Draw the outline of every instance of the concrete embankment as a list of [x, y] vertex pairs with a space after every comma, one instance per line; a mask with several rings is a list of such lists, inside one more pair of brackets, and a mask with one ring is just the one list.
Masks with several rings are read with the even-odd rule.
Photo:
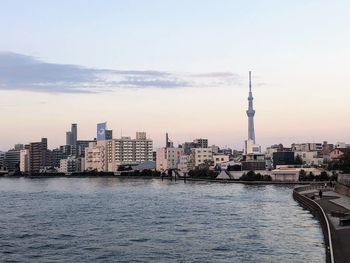
[[[340, 226], [340, 217], [335, 214], [345, 214], [350, 213], [350, 198], [335, 192], [333, 188], [328, 188], [323, 186], [311, 185], [309, 186], [300, 186], [295, 188], [293, 192], [293, 196], [296, 201], [305, 208], [309, 210], [319, 221], [323, 231], [326, 248], [326, 261], [329, 262], [343, 263], [350, 262], [350, 226]], [[322, 197], [319, 196], [320, 189], [323, 192]]]

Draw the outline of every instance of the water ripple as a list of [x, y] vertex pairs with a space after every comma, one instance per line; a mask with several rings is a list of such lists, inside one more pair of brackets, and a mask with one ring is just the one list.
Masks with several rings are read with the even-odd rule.
[[325, 262], [323, 238], [319, 224], [308, 211], [302, 209], [291, 197], [292, 188], [282, 186], [197, 183], [168, 182], [170, 181], [105, 178], [54, 178], [46, 179], [0, 178], [0, 187], [0, 257], [2, 262], [192, 262]]

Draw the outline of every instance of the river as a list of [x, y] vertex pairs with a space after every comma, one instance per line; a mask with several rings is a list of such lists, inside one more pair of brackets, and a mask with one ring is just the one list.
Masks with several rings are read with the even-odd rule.
[[292, 198], [292, 186], [260, 185], [225, 184], [198, 182], [190, 183], [163, 181], [156, 179], [78, 178], [56, 178], [38, 179], [16, 178], [0, 178], [0, 262], [19, 262], [280, 262], [325, 262], [325, 252], [322, 231], [316, 219], [307, 211], [302, 209]]

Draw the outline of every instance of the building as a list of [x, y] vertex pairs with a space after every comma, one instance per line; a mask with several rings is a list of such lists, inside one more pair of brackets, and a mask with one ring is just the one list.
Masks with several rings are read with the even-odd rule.
[[177, 148], [173, 147], [167, 148], [169, 147], [165, 147], [157, 149], [156, 160], [156, 170], [161, 171], [165, 171], [169, 169], [177, 169], [180, 162], [181, 157], [184, 153], [182, 148]]
[[[192, 153], [192, 149], [197, 148], [208, 148], [208, 139], [198, 138], [200, 139], [195, 139], [191, 142], [186, 142], [181, 145], [181, 149], [182, 147], [184, 150], [184, 154], [189, 155]], [[212, 146], [214, 147], [213, 149], [214, 151], [219, 150], [217, 146]]]
[[192, 154], [194, 162], [194, 167], [198, 167], [200, 165], [205, 163], [209, 161], [210, 163], [213, 159], [213, 155], [211, 146], [206, 148], [196, 148], [192, 149]]
[[85, 148], [85, 170], [88, 171], [106, 172], [107, 170], [107, 141], [98, 141], [94, 142], [90, 142], [89, 147]]
[[[68, 149], [66, 148], [61, 146], [61, 147], [57, 149], [53, 149], [51, 152], [51, 166], [56, 167], [56, 168], [60, 167], [60, 160], [65, 159], [70, 155], [65, 152], [64, 149]], [[70, 145], [69, 148], [71, 147]]]
[[85, 148], [89, 146], [89, 143], [94, 142], [96, 141], [94, 140], [78, 140], [77, 142], [76, 157], [85, 157]]
[[6, 169], [10, 172], [15, 172], [20, 170], [20, 150], [12, 149], [5, 153], [4, 160], [4, 166], [8, 168]]
[[72, 145], [76, 145], [77, 141], [77, 136], [78, 138], [77, 131], [77, 124], [75, 123], [71, 125], [71, 132], [72, 140], [71, 138]]
[[273, 155], [273, 167], [276, 168], [276, 166], [281, 165], [291, 165], [295, 164], [295, 156], [294, 152], [285, 151], [282, 151], [278, 152], [274, 152]]
[[291, 145], [292, 151], [306, 152], [310, 151], [314, 151], [321, 152], [323, 148], [323, 144], [321, 143], [300, 143], [296, 144], [294, 143]]
[[145, 132], [137, 132], [135, 140], [130, 137], [121, 137], [120, 139], [116, 139], [108, 140], [107, 143], [108, 169], [108, 171], [113, 172], [117, 171], [119, 165], [135, 165], [143, 163], [149, 161], [153, 161], [153, 142], [151, 139], [147, 139]]
[[0, 168], [3, 168], [4, 170], [5, 166], [4, 160], [5, 158], [5, 152], [0, 151]]
[[346, 148], [350, 148], [350, 145], [344, 142], [338, 142], [336, 143], [334, 148], [343, 148], [341, 149]]
[[71, 124], [71, 131], [67, 131], [66, 134], [66, 145], [76, 145], [77, 143], [77, 136], [78, 138], [77, 131], [77, 124], [75, 123], [73, 124]]
[[304, 152], [300, 151], [296, 151], [294, 152], [294, 156], [296, 159], [298, 155], [302, 160], [303, 162], [303, 164], [310, 165], [319, 165], [323, 164], [324, 159], [322, 155], [322, 158], [320, 152], [314, 151], [310, 151]]
[[68, 174], [76, 172], [83, 172], [85, 169], [85, 162], [84, 158], [77, 158], [73, 156], [69, 156], [68, 158], [60, 160], [60, 163], [59, 172], [63, 173]]
[[335, 160], [341, 158], [344, 154], [349, 153], [350, 153], [350, 148], [336, 148], [332, 150], [331, 150], [329, 154], [330, 161], [331, 160]]
[[166, 134], [166, 140], [165, 147], [168, 148], [173, 148], [174, 147], [173, 143], [169, 138], [169, 136], [167, 132]]
[[212, 158], [214, 162], [214, 167], [218, 166], [217, 165], [221, 167], [221, 164], [228, 163], [230, 158], [229, 157], [228, 155], [222, 154], [214, 154]]
[[184, 173], [188, 173], [192, 168], [192, 166], [190, 160], [190, 156], [188, 155], [181, 155], [180, 158], [179, 162], [177, 166], [177, 167], [180, 171]]
[[200, 139], [196, 139], [192, 142], [197, 146], [194, 148], [208, 148], [208, 139], [198, 138]]
[[245, 141], [245, 153], [246, 155], [253, 154], [261, 154], [261, 146], [254, 143], [254, 141], [250, 139], [249, 139]]
[[64, 173], [72, 173], [76, 171], [76, 158], [71, 156], [66, 159], [61, 159], [60, 161], [59, 172]]
[[50, 166], [51, 163], [50, 156], [49, 152], [47, 148], [47, 138], [42, 138], [40, 142], [33, 142], [29, 144], [29, 172], [34, 173], [38, 173], [43, 167]]
[[315, 176], [319, 176], [323, 170], [315, 168], [311, 168], [297, 167], [285, 165], [281, 165], [276, 167], [276, 169], [272, 170], [270, 175], [273, 181], [291, 181], [295, 182], [299, 180], [299, 176], [302, 169], [307, 175], [311, 173], [315, 175]]
[[97, 126], [97, 137], [96, 135], [97, 141], [103, 141], [107, 140], [107, 138], [112, 134], [106, 134], [109, 133], [105, 131], [107, 131], [107, 123], [105, 122], [103, 123], [98, 123]]
[[112, 140], [113, 138], [113, 131], [111, 130], [105, 130], [106, 136], [106, 140]]
[[20, 172], [25, 173], [29, 172], [29, 146], [28, 149], [26, 149], [20, 150]]
[[72, 135], [71, 131], [67, 131], [66, 134], [66, 145], [72, 145]]

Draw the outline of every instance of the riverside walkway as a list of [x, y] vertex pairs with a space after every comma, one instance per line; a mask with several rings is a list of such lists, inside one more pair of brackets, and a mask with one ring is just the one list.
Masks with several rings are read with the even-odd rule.
[[[341, 263], [350, 262], [350, 225], [341, 226], [339, 223], [340, 219], [337, 213], [350, 213], [350, 197], [346, 196], [340, 194], [335, 192], [333, 188], [324, 187], [320, 186], [311, 186], [310, 188], [304, 187], [298, 188], [301, 190], [298, 193], [318, 204], [322, 209], [327, 218], [328, 222], [331, 242], [326, 242], [327, 247], [328, 245], [327, 262], [332, 262]], [[328, 236], [326, 229], [326, 223], [325, 225], [319, 217], [324, 234], [326, 231], [325, 240]], [[319, 197], [319, 192], [320, 188], [322, 192], [322, 198]], [[314, 210], [313, 209], [309, 207], [310, 210]], [[332, 249], [332, 252], [328, 251]], [[298, 200], [301, 204], [300, 200]]]

